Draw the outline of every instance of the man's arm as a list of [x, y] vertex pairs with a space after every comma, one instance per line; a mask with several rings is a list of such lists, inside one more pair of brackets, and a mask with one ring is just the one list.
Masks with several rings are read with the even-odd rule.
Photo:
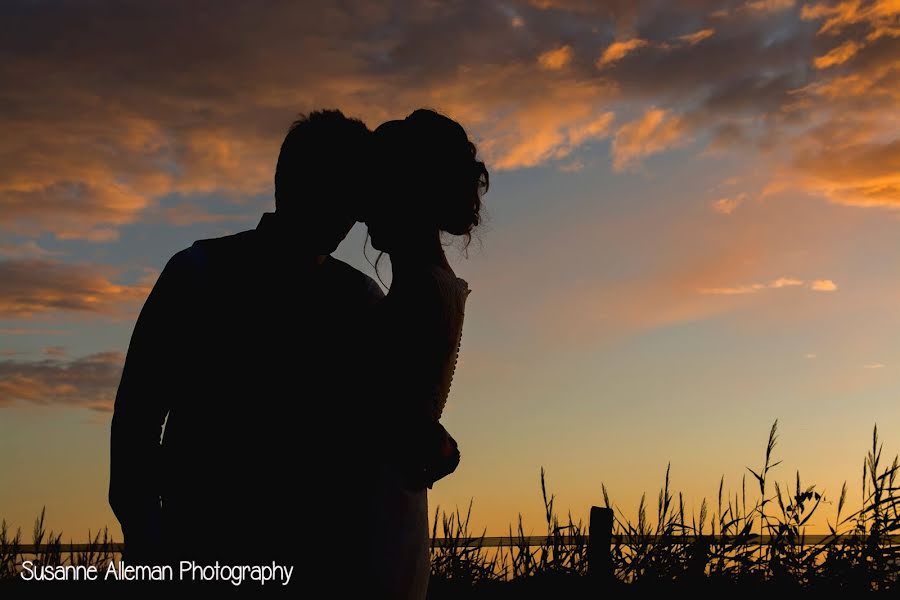
[[170, 260], [159, 277], [141, 311], [132, 334], [121, 380], [117, 392], [111, 430], [111, 452], [109, 502], [123, 529], [129, 562], [151, 561], [155, 556], [161, 540], [160, 475], [160, 437], [169, 407], [166, 391], [173, 390], [178, 351], [182, 346], [184, 304], [190, 295], [186, 293], [185, 253], [178, 253]]

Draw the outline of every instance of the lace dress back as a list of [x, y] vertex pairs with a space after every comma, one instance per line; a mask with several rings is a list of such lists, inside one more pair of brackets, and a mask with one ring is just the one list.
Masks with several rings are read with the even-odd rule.
[[448, 399], [460, 352], [466, 300], [471, 291], [468, 284], [465, 280], [445, 271], [435, 269], [435, 280], [441, 293], [447, 304], [446, 321], [447, 341], [446, 356], [442, 356], [442, 369], [434, 390], [432, 415], [435, 421], [440, 419]]

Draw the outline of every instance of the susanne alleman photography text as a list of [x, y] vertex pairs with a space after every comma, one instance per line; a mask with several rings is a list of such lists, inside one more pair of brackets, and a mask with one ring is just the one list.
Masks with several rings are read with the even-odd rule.
[[110, 560], [105, 569], [94, 565], [40, 565], [30, 560], [23, 563], [20, 577], [26, 582], [63, 582], [86, 581], [131, 582], [226, 582], [238, 587], [244, 584], [285, 586], [290, 583], [294, 568], [294, 565], [282, 565], [275, 563], [260, 565], [233, 565], [221, 564], [217, 561], [213, 564], [203, 564], [192, 561], [184, 560], [179, 562], [177, 568], [171, 565], [130, 565], [123, 561]]

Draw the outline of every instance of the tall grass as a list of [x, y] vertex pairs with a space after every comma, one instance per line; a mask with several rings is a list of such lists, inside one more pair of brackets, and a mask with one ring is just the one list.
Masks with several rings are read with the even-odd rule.
[[[610, 553], [614, 583], [623, 592], [661, 588], [839, 590], [846, 592], [896, 591], [900, 558], [900, 492], [898, 485], [898, 457], [886, 462], [876, 426], [861, 472], [862, 505], [854, 512], [847, 509], [847, 483], [843, 485], [836, 502], [827, 503], [821, 489], [803, 482], [797, 472], [788, 486], [774, 479], [773, 472], [781, 463], [776, 459], [777, 421], [770, 429], [761, 466], [747, 469], [738, 493], [726, 492], [722, 477], [713, 504], [704, 500], [697, 511], [687, 513], [682, 495], [672, 491], [668, 466], [656, 503], [654, 515], [645, 495], [641, 498], [633, 520], [614, 504], [605, 485], [601, 486], [604, 505], [615, 512]], [[540, 480], [546, 530], [536, 546], [526, 534], [521, 514], [509, 528], [502, 547], [485, 547], [485, 532], [471, 531], [472, 502], [464, 512], [435, 510], [432, 533], [432, 573], [430, 595], [434, 597], [533, 595], [588, 591], [588, 530], [583, 522], [573, 520], [571, 513], [561, 520], [542, 468]], [[81, 552], [63, 552], [62, 535], [45, 531], [43, 510], [34, 525], [31, 554], [24, 554], [21, 531], [12, 534], [4, 520], [0, 525], [0, 579], [14, 579], [24, 559], [52, 565], [65, 564], [106, 566], [117, 550], [107, 530], [92, 536]], [[811, 545], [806, 530], [810, 521], [830, 505], [835, 512], [826, 519], [827, 533]], [[347, 555], [353, 557], [353, 547], [348, 543]]]
[[34, 525], [31, 538], [31, 548], [26, 553], [20, 529], [12, 534], [5, 520], [0, 521], [0, 582], [15, 579], [20, 571], [22, 563], [26, 560], [30, 560], [39, 565], [82, 565], [87, 566], [94, 565], [100, 568], [105, 568], [113, 558], [117, 556], [116, 545], [107, 528], [93, 535], [88, 531], [87, 542], [80, 544], [81, 549], [77, 551], [64, 550], [61, 533], [47, 532], [45, 525], [45, 509], [42, 510]]
[[[611, 501], [605, 484], [601, 486], [604, 505], [614, 511], [611, 557], [616, 582], [630, 589], [687, 588], [762, 589], [838, 589], [855, 592], [896, 590], [900, 560], [900, 493], [898, 486], [898, 457], [886, 464], [876, 426], [862, 470], [862, 507], [847, 513], [847, 484], [842, 486], [833, 517], [826, 519], [827, 533], [810, 543], [806, 530], [810, 521], [824, 509], [824, 494], [814, 485], [804, 484], [798, 471], [789, 486], [773, 479], [773, 470], [781, 464], [775, 459], [777, 420], [770, 429], [761, 467], [748, 469], [736, 494], [727, 493], [721, 478], [713, 506], [704, 500], [696, 512], [687, 513], [683, 496], [672, 491], [668, 466], [652, 518], [646, 495], [642, 496], [633, 519], [629, 518]], [[545, 506], [546, 536], [539, 546], [530, 546], [523, 530], [521, 514], [515, 531], [510, 527], [507, 546], [495, 549], [453, 543], [433, 550], [432, 587], [446, 597], [451, 589], [458, 596], [477, 583], [509, 584], [511, 590], [524, 581], [553, 581], [552, 586], [586, 587], [567, 580], [587, 580], [587, 530], [569, 515], [561, 526], [552, 495], [547, 494], [545, 474], [541, 469], [541, 487]], [[474, 537], [468, 526], [471, 505], [464, 520], [436, 512], [435, 522], [443, 518], [445, 537], [458, 540]]]

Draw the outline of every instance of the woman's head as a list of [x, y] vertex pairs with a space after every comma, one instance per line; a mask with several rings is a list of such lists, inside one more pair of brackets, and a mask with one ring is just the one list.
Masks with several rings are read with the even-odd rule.
[[489, 187], [489, 175], [484, 163], [477, 159], [475, 146], [469, 139], [463, 127], [451, 119], [432, 110], [419, 109], [401, 121], [388, 121], [376, 129], [377, 193], [366, 219], [373, 246], [388, 253], [404, 249], [414, 250], [418, 244], [435, 239], [439, 232], [470, 238], [472, 230], [481, 223], [482, 195]]

